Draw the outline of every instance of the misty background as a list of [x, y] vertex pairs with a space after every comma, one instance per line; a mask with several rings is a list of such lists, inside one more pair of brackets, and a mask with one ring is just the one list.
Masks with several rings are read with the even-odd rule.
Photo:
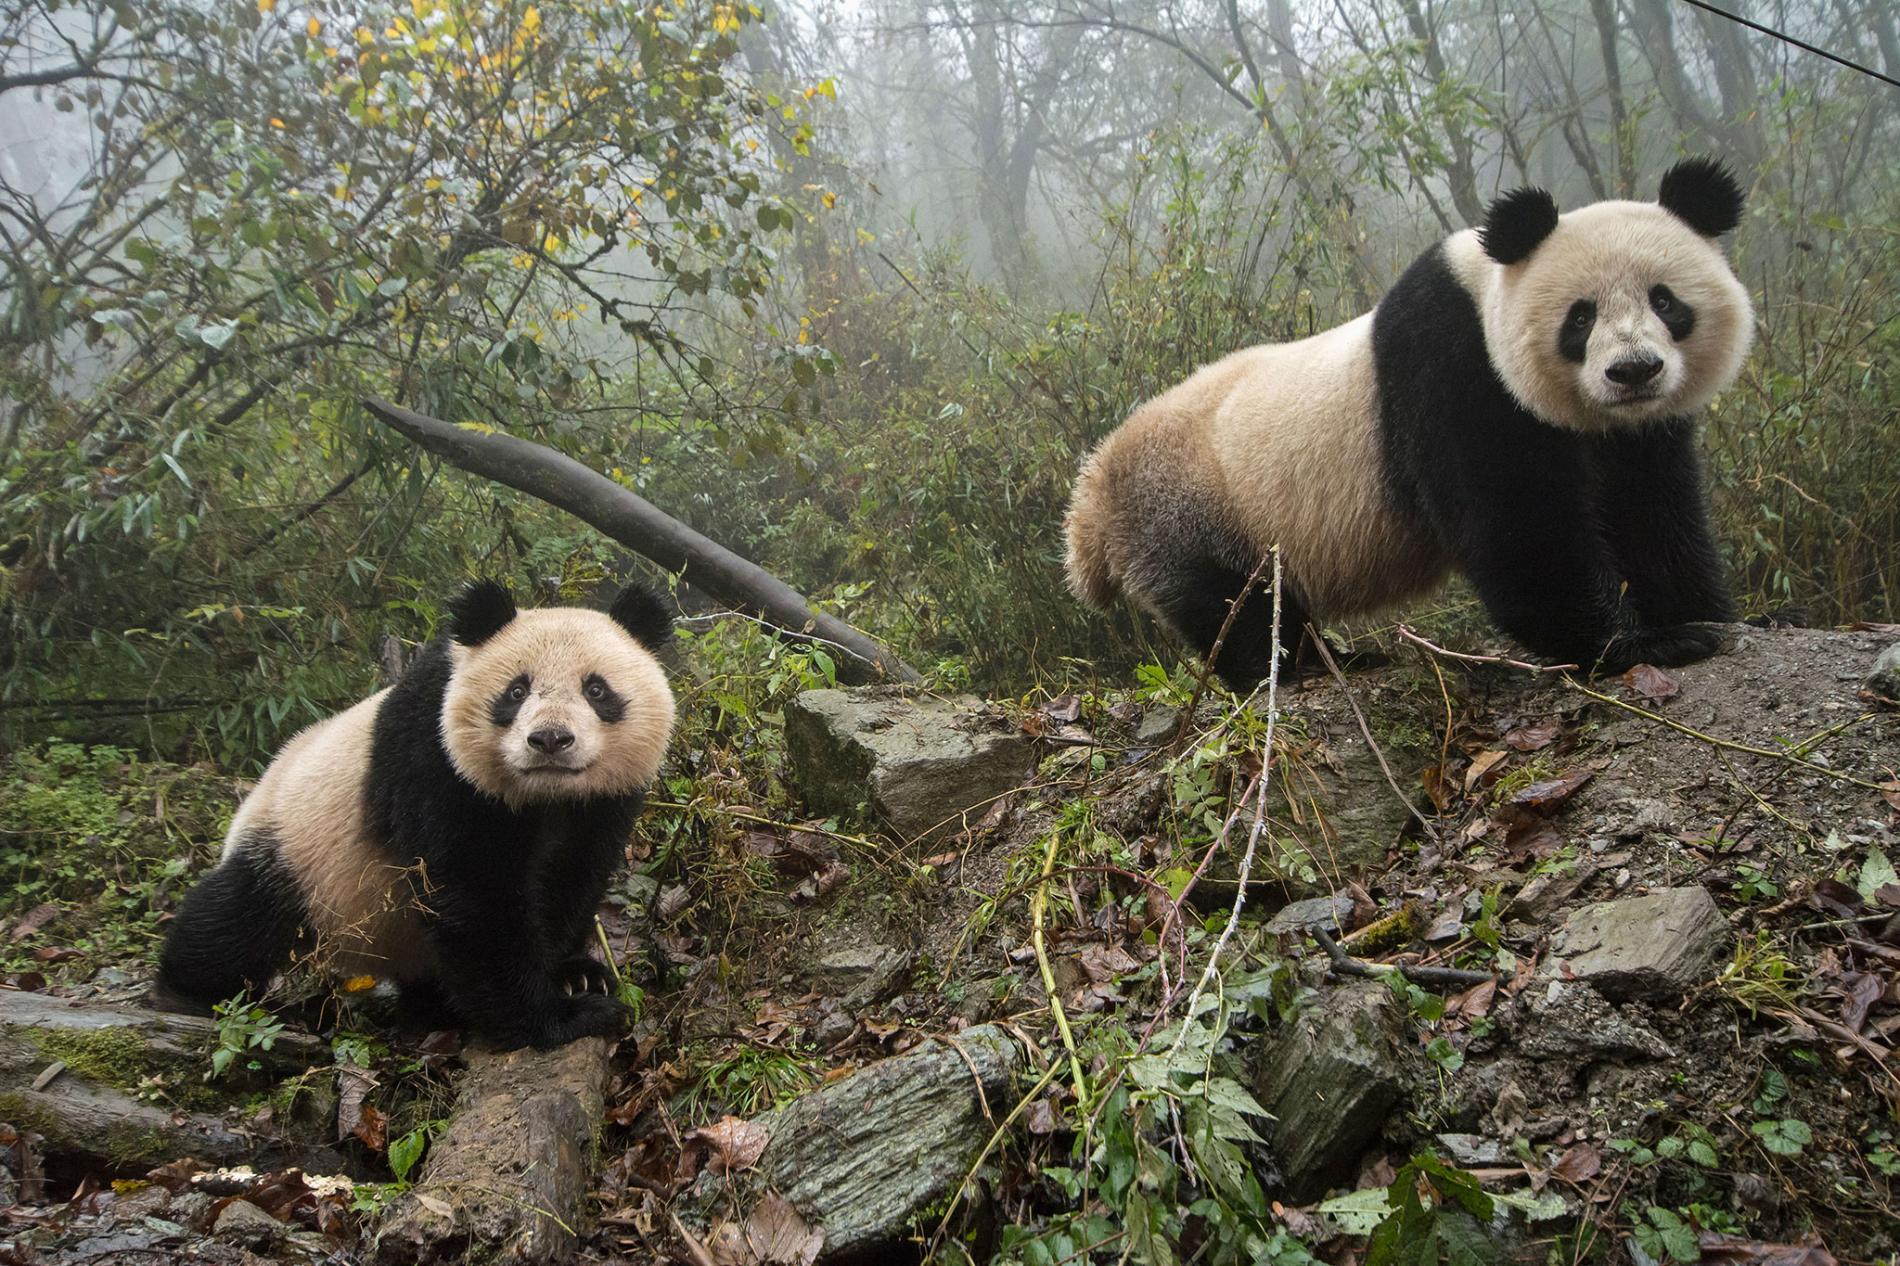
[[[56, 731], [244, 761], [375, 682], [384, 640], [426, 637], [443, 595], [466, 574], [500, 574], [537, 597], [578, 597], [638, 562], [571, 518], [425, 458], [362, 411], [364, 395], [554, 445], [762, 564], [947, 684], [1014, 694], [1177, 660], [1139, 620], [1087, 613], [1062, 589], [1059, 522], [1077, 459], [1142, 399], [1236, 346], [1308, 334], [1365, 310], [1419, 251], [1519, 184], [1546, 185], [1566, 207], [1608, 197], [1653, 198], [1661, 171], [1683, 154], [1715, 153], [1741, 173], [1749, 208], [1731, 250], [1761, 319], [1749, 368], [1707, 417], [1706, 446], [1733, 584], [1751, 611], [1798, 604], [1818, 623], [1894, 619], [1900, 608], [1900, 436], [1895, 427], [1900, 87], [1900, 6], [1878, 0], [1727, 0], [1730, 11], [1857, 64], [1857, 70], [1681, 0], [1214, 0], [727, 5], [162, 3], [147, 5], [0, 3], [0, 743]], [[689, 644], [711, 683], [763, 665], [784, 683], [824, 679], [829, 667], [716, 614], [688, 588]], [[1492, 635], [1456, 588], [1413, 619], [1475, 641]]]

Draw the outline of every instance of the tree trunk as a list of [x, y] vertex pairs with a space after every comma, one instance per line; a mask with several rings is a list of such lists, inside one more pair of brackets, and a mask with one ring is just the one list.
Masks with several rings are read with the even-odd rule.
[[420, 1182], [396, 1204], [376, 1235], [377, 1261], [391, 1266], [474, 1260], [534, 1264], [568, 1260], [573, 1254], [601, 1120], [608, 1069], [608, 1042], [593, 1036], [551, 1051], [471, 1052], [450, 1123], [431, 1148]]
[[[347, 1163], [334, 1149], [314, 1141], [253, 1132], [207, 1112], [178, 1111], [136, 1098], [140, 1077], [162, 1077], [181, 1090], [199, 1087], [216, 1039], [216, 1024], [207, 1018], [154, 1011], [131, 1005], [72, 1001], [29, 992], [0, 990], [0, 1119], [43, 1136], [45, 1149], [55, 1156], [77, 1156], [134, 1172], [189, 1155], [211, 1165], [251, 1164], [262, 1169], [294, 1165], [315, 1172], [342, 1172]], [[269, 1049], [246, 1052], [276, 1077], [328, 1063], [327, 1045], [306, 1034], [286, 1030]], [[257, 1078], [233, 1093], [234, 1100], [256, 1094]]]
[[713, 595], [770, 623], [777, 635], [798, 644], [821, 642], [848, 652], [837, 662], [838, 678], [852, 684], [918, 681], [918, 673], [882, 646], [836, 618], [813, 610], [806, 598], [769, 573], [676, 520], [618, 484], [552, 448], [515, 437], [469, 430], [375, 398], [363, 402], [373, 415], [421, 447], [464, 470], [535, 496], [585, 521], [613, 539]]

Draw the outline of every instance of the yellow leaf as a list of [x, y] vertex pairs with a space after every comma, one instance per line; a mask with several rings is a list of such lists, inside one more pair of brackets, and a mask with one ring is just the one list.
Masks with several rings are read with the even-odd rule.
[[275, 9], [276, 0], [257, 0], [257, 6], [260, 13], [268, 14]]
[[280, 118], [272, 116], [269, 121], [271, 126], [278, 129], [283, 129], [287, 126]]
[[836, 193], [827, 190], [822, 196], [822, 202], [825, 208], [830, 209], [835, 208], [837, 200]]
[[306, 30], [308, 35], [313, 38], [319, 36], [323, 28], [322, 22], [317, 17], [311, 17], [306, 24]]
[[372, 989], [376, 983], [376, 978], [372, 975], [365, 974], [350, 978], [343, 983], [342, 988], [345, 993], [359, 993]]

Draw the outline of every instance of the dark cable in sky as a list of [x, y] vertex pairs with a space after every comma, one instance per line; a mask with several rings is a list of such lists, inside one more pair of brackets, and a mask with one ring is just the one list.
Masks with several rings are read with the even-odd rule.
[[1867, 67], [1778, 30], [1734, 13], [1729, 12], [1703, 0], [1681, 0], [1686, 4], [1735, 22], [1893, 86], [1900, 87], [1900, 81], [1871, 68]]

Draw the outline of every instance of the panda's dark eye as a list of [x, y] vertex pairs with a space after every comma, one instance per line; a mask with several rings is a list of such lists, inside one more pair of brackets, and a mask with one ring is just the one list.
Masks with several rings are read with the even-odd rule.
[[1660, 315], [1669, 313], [1674, 307], [1674, 298], [1672, 294], [1666, 287], [1657, 286], [1650, 292], [1650, 302], [1653, 310]]
[[598, 678], [589, 678], [585, 684], [584, 689], [585, 695], [588, 699], [598, 701], [606, 696], [607, 690], [605, 683]]
[[1583, 329], [1588, 328], [1593, 324], [1595, 313], [1593, 305], [1579, 304], [1572, 308], [1569, 318], [1570, 323], [1574, 328]]
[[526, 699], [529, 693], [529, 688], [526, 682], [518, 681], [510, 686], [507, 693], [509, 699], [518, 702]]

